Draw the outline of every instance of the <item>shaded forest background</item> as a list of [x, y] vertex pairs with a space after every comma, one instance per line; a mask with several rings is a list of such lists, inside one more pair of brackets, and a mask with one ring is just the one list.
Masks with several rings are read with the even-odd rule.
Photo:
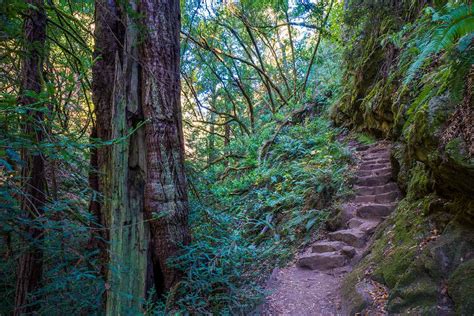
[[[8, 314], [19, 308], [44, 314], [144, 313], [239, 314], [252, 312], [265, 296], [264, 285], [273, 268], [287, 264], [298, 249], [315, 238], [319, 230], [337, 226], [338, 205], [350, 196], [351, 154], [345, 143], [350, 137], [366, 144], [381, 136], [398, 142], [394, 155], [399, 183], [407, 197], [392, 221], [380, 231], [381, 240], [370, 258], [346, 280], [347, 300], [357, 306], [354, 286], [369, 265], [378, 265], [374, 276], [395, 291], [390, 305], [397, 313], [421, 304], [408, 295], [417, 275], [423, 274], [423, 307], [427, 310], [438, 303], [440, 289], [450, 279], [450, 301], [459, 312], [474, 309], [469, 295], [472, 287], [458, 276], [472, 274], [472, 257], [462, 255], [474, 249], [472, 236], [473, 124], [472, 100], [474, 19], [471, 1], [233, 1], [181, 1], [181, 19], [176, 1], [16, 1], [0, 1], [1, 90], [0, 109], [0, 256], [0, 314]], [[181, 241], [159, 235], [170, 214], [161, 211], [144, 213], [141, 199], [151, 172], [148, 154], [165, 142], [145, 137], [160, 112], [155, 107], [162, 92], [182, 108], [171, 117], [182, 116], [183, 144], [178, 131], [168, 147], [186, 179], [171, 190], [190, 207], [176, 204], [186, 216]], [[450, 241], [435, 249], [457, 248], [446, 270], [430, 255], [431, 247], [414, 252], [413, 246], [432, 234], [434, 228]], [[155, 22], [162, 18], [159, 4], [175, 8], [168, 17], [180, 39], [176, 54], [152, 55], [160, 49], [163, 32], [174, 32]], [[22, 258], [33, 253], [37, 278], [18, 307]], [[163, 64], [174, 68], [182, 90], [154, 83], [152, 79], [162, 70], [147, 57], [156, 56]], [[36, 86], [24, 85], [25, 65], [29, 59]], [[138, 95], [149, 88], [152, 102], [139, 110], [132, 104], [142, 104]], [[31, 166], [41, 167], [40, 178], [30, 176]], [[173, 239], [173, 254], [159, 257]], [[409, 271], [400, 284], [395, 277], [403, 271]], [[157, 277], [150, 281], [150, 268]]]

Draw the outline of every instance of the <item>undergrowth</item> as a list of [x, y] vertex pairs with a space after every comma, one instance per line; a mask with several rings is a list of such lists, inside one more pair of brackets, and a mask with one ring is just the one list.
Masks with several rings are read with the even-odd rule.
[[[233, 162], [214, 165], [199, 174], [201, 178], [191, 178], [190, 182], [196, 187], [191, 198], [191, 219], [194, 242], [186, 248], [182, 256], [175, 259], [172, 264], [184, 270], [186, 277], [168, 297], [167, 306], [154, 306], [148, 309], [158, 315], [171, 309], [176, 312], [196, 314], [239, 314], [251, 311], [260, 303], [265, 293], [263, 285], [272, 269], [289, 261], [297, 248], [313, 237], [329, 214], [331, 202], [344, 194], [348, 164], [350, 160], [349, 152], [336, 139], [338, 130], [333, 128], [325, 118], [306, 119], [304, 124], [284, 127], [271, 148], [268, 160], [258, 165], [258, 146], [269, 133], [265, 130], [254, 136], [230, 145], [229, 150], [237, 152], [245, 158]], [[189, 166], [189, 169], [198, 168], [197, 163]]]

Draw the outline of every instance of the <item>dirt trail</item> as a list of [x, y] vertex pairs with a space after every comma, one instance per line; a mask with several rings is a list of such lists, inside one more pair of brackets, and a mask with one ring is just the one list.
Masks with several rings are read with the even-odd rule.
[[354, 188], [356, 195], [351, 201], [343, 205], [343, 227], [336, 231], [328, 233], [324, 238], [315, 242], [303, 253], [298, 256], [295, 263], [283, 269], [275, 269], [266, 287], [271, 291], [263, 308], [262, 315], [325, 315], [345, 315], [341, 305], [340, 290], [341, 282], [344, 276], [361, 258], [367, 247], [367, 242], [381, 221], [395, 209], [400, 194], [397, 186], [392, 177], [392, 167], [390, 161], [390, 142], [379, 142], [370, 146], [364, 145], [355, 148], [355, 155], [358, 159], [356, 177]]

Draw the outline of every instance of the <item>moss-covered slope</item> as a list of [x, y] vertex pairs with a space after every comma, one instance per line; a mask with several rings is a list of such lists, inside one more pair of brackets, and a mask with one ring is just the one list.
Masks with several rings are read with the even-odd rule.
[[[440, 1], [429, 7], [420, 1], [396, 1], [389, 5], [370, 1], [349, 1], [346, 13], [349, 46], [346, 58], [346, 84], [342, 98], [333, 108], [332, 115], [336, 123], [396, 141], [397, 145], [392, 155], [392, 161], [396, 168], [395, 178], [406, 195], [396, 210], [374, 236], [373, 245], [367, 255], [345, 281], [343, 292], [348, 312], [355, 312], [370, 308], [370, 301], [364, 293], [362, 284], [368, 280], [374, 280], [386, 286], [390, 292], [386, 308], [390, 314], [413, 312], [423, 314], [455, 313], [461, 315], [472, 315], [474, 311], [474, 152], [473, 68], [474, 50], [472, 27], [472, 6], [458, 2]], [[438, 34], [452, 30], [452, 36], [441, 44], [431, 43], [439, 40]], [[463, 21], [469, 23], [460, 30], [454, 27]]]

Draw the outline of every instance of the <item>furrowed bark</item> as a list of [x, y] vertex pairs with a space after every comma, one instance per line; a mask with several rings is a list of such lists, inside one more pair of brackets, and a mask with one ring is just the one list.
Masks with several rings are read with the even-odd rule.
[[[45, 56], [46, 22], [46, 15], [43, 0], [31, 0], [27, 3], [32, 6], [27, 10], [23, 28], [25, 39], [25, 54], [22, 64], [22, 72], [19, 104], [29, 108], [22, 120], [22, 128], [24, 133], [31, 141], [34, 146], [38, 145], [44, 140], [43, 125], [44, 117], [43, 112], [37, 109], [43, 106], [37, 96], [42, 90], [42, 75]], [[20, 315], [34, 312], [39, 308], [35, 303], [35, 298], [30, 295], [40, 287], [42, 275], [43, 253], [41, 248], [42, 238], [42, 230], [32, 225], [23, 228], [29, 240], [29, 247], [19, 258], [15, 298], [15, 304], [14, 315]], [[22, 186], [24, 195], [21, 199], [22, 216], [29, 220], [35, 220], [43, 215], [43, 207], [46, 201], [46, 182], [44, 157], [40, 151], [34, 148], [23, 148], [21, 152], [23, 164], [21, 172], [22, 176]]]
[[[99, 178], [98, 185], [102, 198], [99, 204], [91, 204], [98, 211], [97, 216], [107, 230], [108, 250], [105, 256], [107, 267], [105, 272], [107, 293], [106, 302], [106, 315], [139, 314], [143, 312], [143, 305], [148, 291], [152, 285], [152, 274], [149, 250], [149, 227], [144, 217], [144, 191], [146, 167], [145, 155], [146, 154], [144, 128], [139, 126], [144, 120], [140, 97], [141, 85], [137, 46], [138, 36], [136, 22], [130, 17], [129, 13], [137, 10], [135, 2], [119, 3], [113, 1], [99, 0], [96, 3], [96, 49], [97, 59], [93, 73], [93, 92], [96, 109], [96, 119], [97, 137], [103, 140], [114, 140], [112, 145], [100, 146], [97, 151], [98, 173]], [[130, 135], [131, 129], [136, 131]]]
[[181, 273], [167, 264], [169, 258], [178, 254], [181, 245], [186, 245], [191, 241], [187, 223], [188, 211], [187, 185], [184, 170], [184, 146], [181, 117], [180, 92], [180, 71], [179, 67], [180, 49], [179, 43], [180, 27], [180, 5], [178, 0], [140, 0], [140, 6], [144, 24], [147, 33], [141, 47], [142, 76], [143, 84], [142, 98], [145, 117], [151, 121], [146, 126], [147, 170], [147, 177], [145, 187], [145, 208], [147, 216], [150, 220], [152, 243], [151, 248], [155, 270], [155, 285], [158, 293], [164, 293], [177, 284], [181, 277]]
[[[89, 184], [93, 192], [92, 198], [88, 209], [95, 218], [95, 222], [91, 223], [92, 234], [89, 246], [100, 250], [100, 273], [105, 280], [107, 276], [109, 258], [107, 243], [109, 236], [108, 231], [110, 219], [110, 177], [111, 171], [110, 152], [110, 146], [101, 146], [100, 141], [107, 141], [111, 139], [111, 114], [113, 87], [110, 83], [114, 81], [115, 61], [115, 55], [118, 51], [119, 17], [118, 7], [112, 2], [104, 0], [95, 0], [95, 41], [94, 54], [95, 62], [92, 69], [92, 98], [94, 105], [95, 120], [91, 135], [91, 140], [98, 139], [95, 147], [91, 149]], [[103, 296], [104, 306], [107, 299], [107, 291]]]

